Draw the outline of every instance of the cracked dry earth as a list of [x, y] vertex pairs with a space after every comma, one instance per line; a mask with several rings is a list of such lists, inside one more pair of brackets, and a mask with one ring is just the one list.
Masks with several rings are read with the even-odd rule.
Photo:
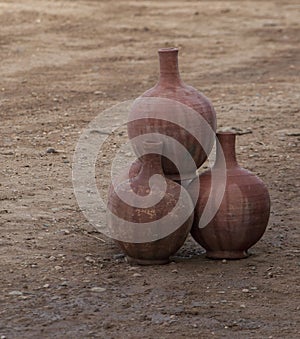
[[[300, 19], [300, 2], [295, 0], [269, 1], [59, 1], [0, 1], [0, 101], [1, 105], [0, 146], [0, 253], [1, 257], [0, 296], [0, 338], [296, 338], [300, 338], [299, 317], [300, 308], [299, 295], [299, 185]], [[77, 205], [72, 186], [72, 158], [80, 132], [98, 115], [116, 125], [125, 120], [124, 116], [113, 116], [106, 110], [118, 103], [135, 98], [155, 84], [158, 74], [157, 48], [178, 45], [181, 75], [184, 81], [200, 90], [212, 100], [218, 115], [218, 128], [234, 127], [253, 131], [238, 138], [237, 153], [240, 164], [257, 174], [264, 180], [270, 191], [272, 207], [268, 229], [261, 240], [251, 249], [251, 257], [238, 261], [212, 261], [205, 258], [203, 250], [190, 237], [169, 265], [153, 267], [132, 267], [128, 265], [113, 242], [90, 226]], [[104, 192], [109, 178], [109, 165], [114, 153], [127, 139], [125, 131], [108, 137], [102, 151], [102, 161], [96, 169]]]

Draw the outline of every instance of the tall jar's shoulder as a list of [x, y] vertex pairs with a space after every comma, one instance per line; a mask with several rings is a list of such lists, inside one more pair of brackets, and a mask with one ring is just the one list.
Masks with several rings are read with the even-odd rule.
[[211, 115], [216, 120], [216, 114], [213, 106], [211, 102], [203, 93], [199, 91], [194, 87], [183, 84], [178, 86], [178, 85], [169, 84], [169, 86], [162, 86], [158, 84], [151, 88], [142, 94], [139, 98], [152, 97], [158, 97], [172, 99], [180, 102], [196, 110], [197, 111], [206, 112]]

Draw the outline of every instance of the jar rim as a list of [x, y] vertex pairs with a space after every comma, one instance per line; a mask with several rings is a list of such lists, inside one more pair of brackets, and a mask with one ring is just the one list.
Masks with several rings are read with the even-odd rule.
[[161, 48], [157, 51], [160, 53], [174, 52], [178, 52], [179, 49], [176, 47], [169, 47], [165, 48]]

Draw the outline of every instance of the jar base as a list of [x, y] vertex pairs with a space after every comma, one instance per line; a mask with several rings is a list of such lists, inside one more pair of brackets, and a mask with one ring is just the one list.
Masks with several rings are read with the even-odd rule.
[[167, 264], [171, 261], [170, 260], [169, 258], [165, 259], [140, 259], [134, 258], [127, 256], [126, 255], [127, 261], [128, 263], [133, 264], [141, 265], [145, 266], [154, 265], [162, 265]]
[[206, 253], [206, 257], [212, 259], [233, 259], [231, 260], [237, 259], [241, 259], [246, 258], [250, 255], [246, 252], [248, 251], [239, 250], [241, 251], [236, 250], [238, 251], [207, 251]]

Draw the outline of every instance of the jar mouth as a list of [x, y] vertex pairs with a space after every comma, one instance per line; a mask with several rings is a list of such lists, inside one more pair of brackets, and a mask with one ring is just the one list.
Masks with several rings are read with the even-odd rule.
[[143, 141], [143, 144], [156, 145], [160, 145], [163, 143], [160, 141], [156, 141], [148, 139], [147, 139]]
[[156, 153], [156, 151], [159, 155], [162, 151], [163, 146], [163, 142], [161, 141], [149, 140], [145, 139], [147, 140], [143, 141], [143, 145], [144, 151], [151, 153], [153, 152]]
[[168, 48], [161, 48], [157, 51], [160, 53], [174, 52], [176, 51], [177, 53], [179, 49], [176, 47], [170, 47]]

